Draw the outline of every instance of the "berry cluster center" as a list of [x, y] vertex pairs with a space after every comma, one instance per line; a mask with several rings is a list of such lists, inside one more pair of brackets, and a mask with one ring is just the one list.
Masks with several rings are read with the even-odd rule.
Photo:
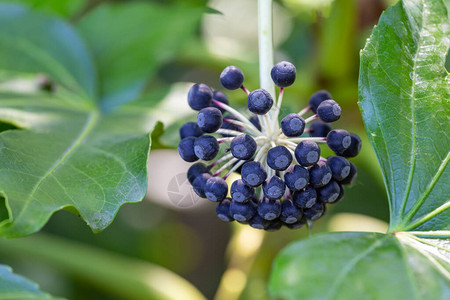
[[[200, 160], [211, 164], [197, 162], [189, 168], [187, 176], [195, 191], [199, 196], [218, 203], [216, 210], [218, 217], [224, 221], [236, 221], [247, 224], [258, 229], [275, 230], [284, 225], [290, 228], [298, 228], [323, 216], [327, 204], [335, 203], [344, 197], [343, 185], [351, 184], [356, 176], [356, 167], [347, 158], [357, 156], [361, 147], [361, 140], [358, 136], [343, 129], [332, 129], [329, 124], [341, 118], [341, 108], [327, 91], [321, 90], [312, 95], [307, 106], [298, 112], [288, 114], [279, 122], [279, 115], [285, 88], [295, 83], [296, 67], [288, 62], [280, 62], [271, 69], [271, 76], [274, 82], [280, 89], [276, 101], [265, 89], [257, 89], [250, 92], [243, 84], [245, 74], [236, 66], [228, 66], [220, 75], [221, 84], [228, 90], [242, 89], [247, 95], [248, 112], [242, 113], [231, 107], [225, 93], [218, 91], [212, 91], [210, 87], [202, 83], [193, 85], [188, 94], [188, 103], [192, 109], [199, 111], [196, 122], [188, 122], [180, 128], [179, 154], [185, 161], [194, 162]], [[326, 144], [337, 156], [322, 157], [320, 144]], [[226, 179], [234, 172], [240, 173], [240, 179], [235, 180], [229, 189]]]

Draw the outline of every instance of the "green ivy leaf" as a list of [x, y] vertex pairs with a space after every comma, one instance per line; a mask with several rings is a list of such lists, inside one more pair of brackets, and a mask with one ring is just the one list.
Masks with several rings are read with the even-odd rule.
[[449, 98], [449, 77], [444, 67], [445, 59], [449, 46], [449, 26], [446, 9], [442, 0], [401, 0], [383, 14], [361, 54], [361, 61], [359, 86], [360, 106], [368, 135], [382, 169], [389, 197], [391, 218], [389, 234], [361, 233], [335, 233], [320, 235], [293, 244], [285, 249], [276, 259], [271, 276], [269, 287], [272, 296], [284, 299], [446, 299], [450, 292], [450, 231], [446, 231], [450, 225], [448, 190], [450, 175], [447, 164], [449, 159], [448, 118], [450, 113]]
[[428, 245], [427, 239], [421, 239], [411, 234], [403, 233], [399, 236], [371, 233], [330, 233], [315, 236], [309, 239], [292, 244], [283, 250], [274, 263], [269, 285], [270, 293], [278, 299], [331, 299], [335, 300], [368, 299], [446, 299], [450, 290], [450, 256], [448, 250], [441, 250], [443, 253]]
[[[99, 48], [90, 53], [96, 35], [102, 35], [98, 27], [88, 38], [89, 47], [75, 29], [59, 19], [18, 6], [9, 4], [0, 4], [0, 72], [19, 74], [45, 73], [56, 83], [56, 92], [22, 95], [0, 92], [0, 122], [11, 124], [20, 129], [0, 132], [0, 193], [3, 197], [0, 202], [0, 235], [11, 237], [27, 235], [39, 230], [56, 210], [65, 209], [78, 213], [95, 232], [101, 231], [111, 223], [121, 205], [140, 201], [145, 195], [147, 184], [147, 162], [150, 143], [149, 134], [157, 121], [172, 121], [177, 118], [174, 109], [161, 101], [167, 93], [166, 89], [141, 95], [142, 84], [150, 74], [141, 70], [131, 74], [124, 66], [124, 61], [115, 63], [108, 51], [115, 46], [99, 40], [104, 56], [110, 60], [94, 63], [100, 56]], [[142, 43], [153, 57], [140, 61], [139, 68], [148, 68], [153, 71], [162, 64], [159, 60], [159, 38], [165, 38], [160, 28], [151, 41], [140, 35], [130, 35], [125, 43], [128, 57], [124, 60], [136, 65], [136, 59], [143, 59], [139, 48], [135, 54], [132, 49]], [[129, 7], [140, 7], [142, 11], [138, 19], [128, 18], [129, 26], [136, 29], [135, 21], [150, 32], [159, 25], [160, 18], [153, 18], [154, 12], [141, 3]], [[114, 91], [115, 99], [101, 98], [105, 91], [101, 84], [114, 82], [122, 91]], [[183, 30], [178, 32], [181, 38], [195, 31], [195, 22], [187, 21]], [[117, 60], [125, 54], [117, 50], [110, 50], [118, 55]], [[196, 18], [200, 18], [202, 10], [196, 10]], [[112, 30], [117, 27], [99, 27], [104, 30]], [[88, 27], [81, 31], [88, 36]], [[135, 89], [137, 81], [141, 85], [139, 89]], [[169, 11], [158, 10], [161, 15]], [[106, 61], [111, 65], [103, 69]], [[110, 10], [103, 7], [100, 13]], [[113, 35], [106, 31], [105, 36]]]
[[444, 66], [450, 42], [449, 36], [450, 32], [446, 9], [442, 0], [424, 1], [404, 0], [384, 14], [361, 54], [360, 87], [360, 106], [369, 139], [376, 152], [385, 180], [390, 202], [391, 229], [395, 231], [416, 229], [423, 230], [437, 230], [450, 228], [448, 185], [450, 181], [450, 170], [447, 165], [450, 158], [450, 140], [448, 136], [448, 124], [450, 91], [449, 78]]
[[92, 50], [100, 78], [98, 95], [103, 108], [109, 109], [134, 99], [143, 89], [150, 78], [155, 75], [158, 67], [174, 57], [182, 47], [192, 36], [193, 30], [199, 23], [204, 7], [181, 5], [161, 5], [148, 3], [134, 3], [123, 5], [103, 5], [84, 17], [77, 26]]
[[57, 299], [44, 292], [40, 291], [38, 285], [20, 276], [13, 273], [10, 267], [4, 265], [0, 265], [0, 300], [20, 300], [24, 299], [37, 300], [48, 300]]

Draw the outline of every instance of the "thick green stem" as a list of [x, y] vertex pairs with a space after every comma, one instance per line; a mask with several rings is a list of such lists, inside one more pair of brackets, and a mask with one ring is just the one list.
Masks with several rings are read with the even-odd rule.
[[25, 238], [4, 240], [0, 238], [0, 256], [37, 261], [50, 265], [65, 274], [85, 280], [90, 284], [117, 298], [126, 299], [164, 299], [168, 300], [189, 299], [195, 299], [202, 300], [206, 299], [197, 289], [184, 279], [172, 272], [162, 267], [143, 261], [126, 257], [60, 238], [42, 234], [38, 234]]

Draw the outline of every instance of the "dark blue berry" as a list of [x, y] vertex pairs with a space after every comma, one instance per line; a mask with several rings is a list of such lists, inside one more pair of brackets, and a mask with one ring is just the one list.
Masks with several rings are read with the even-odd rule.
[[263, 184], [263, 191], [266, 198], [273, 200], [280, 199], [283, 195], [285, 191], [286, 187], [286, 186], [283, 180], [279, 177], [275, 175], [266, 180]]
[[264, 167], [260, 162], [251, 161], [243, 164], [241, 172], [241, 175], [243, 182], [250, 186], [255, 187], [256, 187], [262, 184], [267, 178], [267, 173]]
[[288, 188], [293, 191], [298, 191], [304, 188], [305, 188], [309, 181], [309, 171], [305, 168], [299, 165], [291, 165], [286, 171], [284, 175], [284, 177], [285, 183]]
[[355, 179], [357, 175], [357, 170], [356, 166], [352, 163], [350, 161], [350, 171], [348, 176], [344, 179], [340, 181], [339, 182], [339, 183], [344, 185], [348, 185], [352, 184]]
[[206, 198], [214, 202], [219, 202], [226, 198], [228, 191], [228, 186], [226, 182], [223, 178], [219, 177], [212, 177], [207, 180], [204, 190]]
[[248, 109], [252, 112], [258, 115], [263, 115], [267, 113], [271, 108], [273, 104], [273, 99], [269, 92], [263, 89], [258, 89], [251, 92], [248, 97]]
[[[227, 105], [229, 105], [229, 101], [227, 97], [223, 92], [219, 91], [214, 91], [213, 94], [213, 100], [215, 100]], [[214, 107], [218, 109], [223, 113], [226, 111], [224, 109], [219, 107], [216, 103], [212, 102], [211, 107]]]
[[287, 224], [292, 224], [297, 222], [301, 220], [303, 213], [302, 215], [302, 210], [297, 207], [291, 200], [287, 199], [282, 202], [281, 206], [281, 210], [280, 219], [281, 221]]
[[318, 107], [317, 109], [317, 113], [320, 119], [325, 122], [332, 122], [336, 121], [340, 118], [341, 114], [341, 109], [339, 105], [335, 101], [330, 99], [331, 100], [326, 100], [321, 103]]
[[286, 147], [282, 146], [277, 146], [270, 149], [267, 154], [267, 164], [273, 169], [278, 171], [282, 171], [288, 168], [290, 165], [292, 161], [292, 156], [290, 152]]
[[312, 166], [309, 170], [310, 176], [310, 183], [312, 187], [317, 188], [322, 187], [329, 183], [332, 177], [332, 174], [330, 169], [324, 161], [319, 161], [316, 165]]
[[200, 110], [207, 107], [211, 106], [212, 102], [213, 94], [212, 90], [205, 84], [201, 83], [200, 84], [196, 84], [190, 88], [188, 95], [188, 103], [191, 108], [195, 110]]
[[230, 146], [232, 155], [236, 158], [242, 160], [248, 160], [252, 158], [252, 157], [255, 153], [257, 148], [257, 144], [256, 143], [252, 137], [246, 134], [242, 134], [240, 135], [235, 137], [231, 142]]
[[262, 128], [261, 126], [257, 115], [252, 115], [254, 116], [250, 117], [249, 121], [259, 130], [263, 129]]
[[350, 133], [351, 141], [350, 145], [341, 155], [344, 157], [354, 157], [358, 155], [361, 149], [362, 143], [361, 138], [357, 135], [354, 133]]
[[317, 109], [320, 104], [324, 101], [327, 100], [332, 99], [332, 98], [329, 92], [325, 90], [321, 90], [313, 94], [309, 100], [309, 105], [314, 113], [317, 113]]
[[297, 161], [300, 165], [305, 166], [305, 167], [313, 165], [319, 161], [321, 150], [317, 143], [310, 141], [305, 141], [307, 140], [303, 141], [302, 141], [297, 145], [294, 153]]
[[269, 232], [272, 232], [277, 231], [282, 227], [283, 223], [281, 220], [277, 219], [273, 220], [268, 222], [270, 222], [268, 227], [265, 230]]
[[195, 140], [194, 147], [194, 151], [196, 156], [201, 159], [207, 161], [214, 159], [214, 158], [217, 154], [219, 150], [219, 145], [217, 141], [213, 136], [207, 135], [203, 135]]
[[184, 160], [188, 162], [193, 162], [198, 160], [198, 158], [195, 153], [194, 149], [195, 147], [194, 145], [197, 139], [196, 137], [185, 137], [187, 138], [182, 139], [179, 144], [178, 146], [178, 150], [180, 157]]
[[272, 200], [265, 198], [258, 203], [257, 207], [257, 211], [260, 216], [265, 219], [269, 221], [273, 220], [279, 217], [281, 212], [281, 204], [280, 200]]
[[196, 163], [192, 165], [191, 165], [188, 170], [187, 173], [187, 177], [188, 181], [192, 184], [196, 177], [204, 173], [209, 173], [209, 171], [208, 167], [201, 163]]
[[203, 133], [203, 132], [197, 124], [198, 123], [192, 122], [187, 122], [180, 127], [179, 131], [180, 139], [183, 139], [187, 137], [199, 137], [204, 134]]
[[258, 214], [255, 214], [249, 222], [249, 225], [254, 228], [257, 229], [266, 229], [269, 227], [270, 223], [271, 222], [263, 218]]
[[203, 173], [195, 178], [192, 185], [194, 191], [199, 197], [206, 198], [205, 191], [206, 182], [212, 177], [211, 175], [207, 173]]
[[337, 199], [333, 202], [331, 203], [336, 203], [340, 201], [344, 196], [345, 192], [344, 188], [342, 184], [338, 183], [340, 191], [339, 190], [339, 195]]
[[212, 133], [217, 131], [222, 125], [222, 121], [223, 119], [221, 111], [219, 109], [212, 107], [206, 107], [208, 108], [204, 108], [198, 113], [197, 120], [197, 124], [201, 130], [202, 131], [208, 133]]
[[324, 204], [320, 202], [317, 202], [311, 207], [304, 210], [303, 213], [304, 217], [309, 220], [313, 221], [318, 219], [324, 215], [326, 210], [326, 208]]
[[230, 222], [234, 220], [230, 212], [231, 199], [227, 198], [226, 198], [217, 205], [216, 209], [216, 213], [220, 220], [227, 222]]
[[245, 184], [240, 178], [232, 183], [230, 190], [230, 193], [233, 200], [239, 202], [246, 202], [251, 199], [254, 194], [254, 188], [250, 186]]
[[235, 66], [227, 66], [223, 71], [220, 76], [220, 81], [223, 87], [230, 90], [234, 90], [239, 88], [242, 86], [244, 79], [244, 75], [242, 71], [238, 68]]
[[244, 203], [238, 202], [233, 200], [231, 203], [230, 208], [230, 213], [232, 217], [236, 220], [240, 222], [244, 222], [249, 220], [255, 215], [256, 211], [255, 205], [252, 201], [248, 201]]
[[317, 189], [317, 196], [319, 201], [325, 203], [331, 203], [335, 202], [338, 198], [340, 193], [340, 188], [337, 182], [333, 180], [331, 180], [328, 184], [323, 187]]
[[315, 189], [309, 186], [304, 189], [305, 190], [298, 191], [293, 193], [292, 197], [294, 204], [301, 208], [309, 208], [313, 206], [317, 201], [317, 193]]
[[293, 84], [295, 80], [296, 76], [296, 70], [295, 66], [291, 63], [289, 62], [284, 61], [277, 63], [271, 70], [271, 75], [272, 79], [277, 86], [282, 88], [287, 87]]
[[321, 121], [314, 121], [309, 128], [309, 133], [311, 137], [326, 137], [328, 134], [332, 129], [331, 125], [323, 122]]
[[307, 223], [306, 218], [303, 217], [303, 218], [296, 222], [291, 224], [286, 224], [284, 225], [290, 229], [297, 229], [302, 227]]
[[305, 127], [305, 120], [297, 114], [293, 113], [291, 113], [286, 116], [286, 117], [282, 119], [281, 124], [282, 133], [288, 137], [296, 137], [302, 135], [304, 131]]
[[348, 131], [347, 131], [343, 129], [335, 129], [331, 131], [330, 131], [327, 136], [327, 144], [332, 151], [339, 155], [343, 154], [344, 151], [349, 148], [349, 147], [351, 143], [351, 137]]
[[327, 158], [327, 164], [330, 169], [332, 173], [332, 177], [337, 181], [341, 181], [343, 180], [349, 175], [350, 171], [350, 162], [346, 159], [344, 157], [336, 156], [331, 156]]

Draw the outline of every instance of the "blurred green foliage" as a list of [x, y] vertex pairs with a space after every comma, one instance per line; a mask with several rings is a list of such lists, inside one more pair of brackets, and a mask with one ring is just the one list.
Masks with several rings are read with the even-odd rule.
[[[110, 92], [133, 96], [138, 91], [167, 90], [175, 82], [204, 82], [220, 90], [219, 74], [226, 65], [235, 64], [245, 72], [247, 88], [254, 89], [258, 87], [258, 67], [257, 56], [250, 60], [216, 55], [206, 45], [202, 23], [198, 24], [195, 31], [184, 34], [182, 39], [171, 39], [170, 32], [183, 29], [183, 21], [191, 17], [185, 13], [186, 6], [197, 7], [208, 5], [214, 9], [216, 1], [150, 1], [64, 0], [38, 1], [15, 0], [30, 5], [35, 9], [57, 15], [72, 22], [80, 32], [84, 32], [92, 40], [99, 41], [101, 46], [92, 49], [96, 54], [96, 63], [101, 67], [101, 71], [112, 75], [110, 81], [101, 82], [101, 92], [104, 98], [111, 97]], [[379, 0], [335, 0], [317, 10], [308, 6], [305, 1], [278, 1], [292, 19], [292, 32], [276, 51], [275, 60], [287, 59], [297, 66], [297, 82], [285, 92], [283, 108], [299, 110], [305, 106], [310, 95], [318, 89], [328, 89], [343, 108], [343, 118], [335, 126], [347, 128], [361, 135], [363, 139], [362, 154], [354, 160], [360, 173], [356, 184], [347, 190], [345, 200], [333, 207], [327, 217], [314, 225], [313, 232], [326, 231], [329, 219], [337, 212], [349, 212], [365, 214], [388, 221], [388, 204], [381, 175], [373, 152], [365, 136], [357, 104], [357, 84], [359, 64], [359, 52], [382, 11], [389, 3]], [[148, 201], [122, 207], [112, 225], [100, 234], [94, 235], [77, 216], [63, 211], [56, 214], [42, 230], [53, 238], [68, 240], [93, 247], [98, 251], [111, 251], [122, 257], [129, 257], [161, 265], [181, 275], [196, 286], [208, 299], [212, 299], [226, 265], [225, 249], [230, 236], [230, 227], [215, 217], [214, 206], [207, 205], [194, 211], [159, 205]], [[40, 283], [42, 289], [55, 295], [75, 299], [125, 299], [113, 290], [101, 288], [94, 282], [61, 266], [56, 266], [50, 261], [32, 255], [32, 249], [28, 249], [29, 255], [0, 251], [0, 263], [12, 266], [15, 272]], [[253, 266], [241, 299], [267, 299], [265, 288], [273, 259], [280, 249], [293, 240], [308, 235], [306, 228], [295, 231], [284, 229], [275, 233], [268, 233]], [[128, 51], [144, 48], [157, 36], [162, 43], [153, 48], [152, 56], [156, 62], [143, 70], [143, 61], [150, 58], [138, 54], [132, 58], [127, 56]], [[163, 136], [161, 131], [153, 136], [158, 138], [153, 147], [164, 148], [177, 144], [177, 128], [174, 124]], [[146, 28], [143, 13], [146, 9], [162, 20], [172, 20], [173, 26], [151, 30]], [[245, 95], [239, 91], [231, 91], [226, 93], [234, 105], [245, 105]], [[100, 35], [96, 32], [112, 26], [116, 35]], [[137, 35], [143, 38], [141, 42], [127, 43], [127, 38]], [[135, 19], [145, 24], [141, 26], [127, 24], [129, 19]], [[124, 62], [113, 68], [110, 61], [122, 58]], [[115, 80], [114, 74], [129, 73], [123, 80]], [[110, 55], [103, 55], [103, 48], [114, 48]], [[134, 83], [133, 89], [123, 89], [130, 83]], [[161, 6], [158, 10], [153, 9], [156, 2]], [[117, 104], [128, 97], [119, 97]], [[185, 99], [180, 99], [180, 105], [185, 105]], [[115, 6], [105, 7], [109, 1]], [[65, 250], [70, 258], [70, 247]], [[290, 9], [294, 2], [297, 9]], [[143, 73], [146, 80], [139, 80]], [[1, 130], [9, 129], [2, 124]]]

